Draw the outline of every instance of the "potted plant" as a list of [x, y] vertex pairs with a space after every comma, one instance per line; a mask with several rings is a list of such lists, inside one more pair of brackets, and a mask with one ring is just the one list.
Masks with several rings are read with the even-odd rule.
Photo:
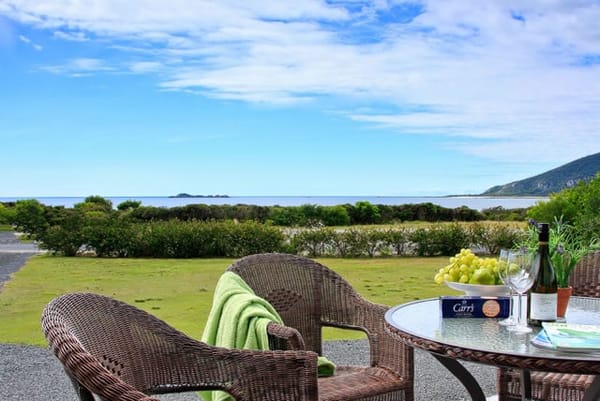
[[[554, 222], [550, 226], [549, 246], [551, 261], [556, 275], [558, 290], [558, 304], [557, 313], [558, 317], [564, 317], [567, 305], [573, 289], [569, 285], [569, 277], [576, 265], [581, 259], [585, 255], [594, 249], [594, 244], [587, 243], [582, 240], [572, 226], [562, 221], [562, 219], [555, 218]], [[537, 230], [537, 222], [531, 219], [525, 245], [529, 251], [534, 252], [537, 248], [538, 235]]]

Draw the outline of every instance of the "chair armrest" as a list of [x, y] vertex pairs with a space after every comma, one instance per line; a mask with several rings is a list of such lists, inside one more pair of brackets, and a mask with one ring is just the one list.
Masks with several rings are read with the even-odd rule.
[[[166, 393], [199, 390], [223, 390], [231, 394], [237, 401], [251, 401], [255, 400], [282, 401], [294, 400], [303, 401], [318, 401], [317, 368], [317, 354], [310, 351], [271, 351], [237, 350], [206, 346], [202, 343], [199, 348], [187, 346], [177, 357], [181, 363], [170, 365], [175, 369], [178, 379], [176, 383], [160, 383], [152, 391], [156, 393]], [[65, 365], [76, 384], [85, 383], [84, 387], [104, 398], [116, 401], [161, 401], [139, 391], [104, 368], [95, 357], [83, 350], [69, 352], [65, 355], [57, 355]], [[210, 347], [210, 359], [207, 364], [207, 347]], [[199, 352], [197, 360], [193, 348]]]
[[296, 329], [273, 322], [270, 322], [267, 327], [267, 333], [269, 337], [269, 344], [271, 349], [276, 350], [304, 350], [306, 349], [304, 341], [301, 334]]
[[392, 336], [385, 328], [385, 314], [389, 308], [385, 305], [372, 303], [356, 293], [350, 295], [344, 299], [346, 313], [340, 314], [338, 321], [328, 323], [327, 325], [363, 331], [367, 336], [369, 342], [370, 358], [370, 365], [385, 368], [395, 372], [408, 380], [414, 380], [414, 353], [413, 349]]
[[[219, 373], [223, 375], [221, 383], [222, 389], [228, 392], [238, 401], [253, 401], [257, 400], [274, 401], [318, 401], [317, 360], [317, 354], [311, 351], [267, 351], [245, 350], [231, 350], [227, 349], [223, 351], [222, 359], [216, 363], [220, 366]], [[223, 364], [228, 365], [223, 371]]]
[[97, 394], [106, 399], [110, 399], [116, 401], [161, 401], [143, 393], [110, 372], [93, 356], [78, 345], [71, 348], [67, 347], [63, 344], [64, 348], [59, 351], [55, 349], [55, 354], [62, 362], [66, 372], [70, 378], [74, 388], [79, 398], [92, 400], [94, 399], [91, 393]]
[[173, 392], [172, 388], [177, 387], [179, 391], [222, 390], [228, 392], [238, 401], [253, 401], [257, 400], [270, 401], [318, 401], [317, 360], [317, 353], [310, 351], [270, 351], [239, 349], [231, 349], [213, 346], [181, 336], [172, 339], [174, 347], [169, 354], [161, 356], [168, 359], [168, 381], [155, 389], [157, 393]]

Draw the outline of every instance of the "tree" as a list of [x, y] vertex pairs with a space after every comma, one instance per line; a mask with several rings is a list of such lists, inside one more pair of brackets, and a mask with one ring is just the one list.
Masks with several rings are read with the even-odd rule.
[[367, 201], [359, 201], [356, 202], [351, 214], [352, 222], [354, 224], [374, 224], [379, 222], [380, 218], [380, 213], [378, 207], [374, 205]]
[[38, 201], [34, 199], [29, 199], [27, 200], [20, 200], [16, 202], [15, 207], [14, 221], [13, 222], [17, 229], [34, 237], [41, 235], [46, 229], [48, 225], [46, 219], [44, 206]]
[[129, 200], [120, 203], [116, 208], [120, 211], [126, 211], [136, 209], [140, 207], [141, 205], [141, 201]]
[[109, 200], [97, 195], [92, 195], [94, 196], [89, 196], [84, 199], [84, 202], [75, 204], [74, 207], [76, 208], [83, 209], [87, 212], [88, 211], [101, 211], [106, 213], [110, 213], [113, 211], [112, 202]]
[[39, 236], [40, 246], [55, 254], [59, 253], [65, 256], [75, 256], [79, 250], [86, 243], [82, 231], [85, 225], [84, 214], [81, 210], [72, 208], [63, 209], [56, 213], [51, 222], [49, 227], [43, 234]]
[[319, 212], [322, 223], [326, 226], [346, 226], [350, 224], [350, 217], [347, 211], [343, 206], [338, 205], [336, 206], [323, 206], [319, 207]]
[[6, 207], [4, 204], [0, 203], [0, 224], [9, 224], [14, 221], [15, 215], [15, 211], [14, 207]]
[[552, 222], [556, 219], [559, 219], [567, 224], [572, 224], [583, 240], [593, 240], [598, 238], [598, 232], [600, 232], [600, 173], [598, 173], [595, 178], [589, 181], [581, 181], [576, 186], [551, 195], [548, 201], [544, 202], [539, 202], [534, 206], [529, 209], [528, 216], [538, 221]]
[[584, 239], [593, 240], [597, 240], [600, 234], [600, 172], [596, 177], [596, 178], [585, 185], [585, 190], [582, 196], [582, 203], [583, 207], [577, 216], [574, 225]]

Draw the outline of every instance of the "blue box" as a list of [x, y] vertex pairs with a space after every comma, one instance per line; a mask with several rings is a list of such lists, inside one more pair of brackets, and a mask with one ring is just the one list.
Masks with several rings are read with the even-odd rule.
[[506, 296], [497, 297], [469, 296], [440, 296], [440, 302], [441, 314], [443, 318], [505, 318], [509, 316], [510, 312], [510, 297]]

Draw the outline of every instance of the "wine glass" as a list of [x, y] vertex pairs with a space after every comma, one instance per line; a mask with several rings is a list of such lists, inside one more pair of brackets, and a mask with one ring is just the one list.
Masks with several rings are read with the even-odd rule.
[[501, 280], [504, 285], [508, 286], [510, 291], [509, 298], [509, 316], [505, 319], [498, 322], [501, 325], [508, 326], [512, 326], [516, 324], [518, 320], [514, 317], [513, 310], [513, 300], [514, 292], [509, 282], [508, 277], [508, 258], [509, 250], [505, 249], [501, 249], [498, 259], [498, 273]]
[[534, 280], [534, 274], [532, 270], [534, 265], [531, 255], [522, 251], [516, 252], [511, 251], [508, 255], [508, 260], [507, 273], [509, 285], [518, 295], [517, 321], [516, 325], [508, 326], [508, 330], [518, 333], [528, 333], [533, 330], [529, 327], [528, 327], [522, 316], [522, 302], [523, 294], [529, 290], [533, 284]]

